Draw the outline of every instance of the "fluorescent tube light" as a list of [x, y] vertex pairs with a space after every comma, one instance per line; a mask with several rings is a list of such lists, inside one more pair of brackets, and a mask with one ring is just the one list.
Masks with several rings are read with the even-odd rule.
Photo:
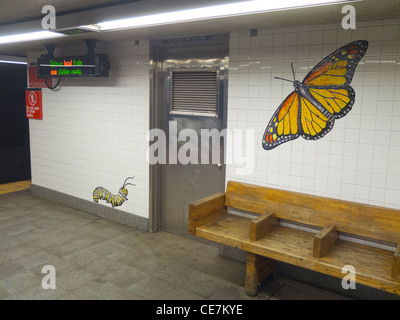
[[27, 62], [22, 62], [12, 61], [4, 60], [0, 60], [0, 63], [11, 64], [16, 64], [27, 65]]
[[26, 57], [12, 56], [4, 55], [0, 55], [0, 63], [18, 64], [23, 64], [27, 65], [27, 61]]
[[98, 25], [94, 24], [90, 25], [88, 25], [80, 26], [80, 28], [89, 30], [97, 32], [100, 31], [100, 27]]
[[4, 44], [22, 42], [38, 40], [47, 39], [66, 36], [64, 34], [48, 31], [40, 31], [36, 32], [27, 33], [4, 36], [0, 36], [0, 44]]
[[111, 21], [101, 22], [96, 24], [102, 32], [103, 31], [118, 29], [137, 28], [175, 23], [226, 17], [251, 14], [274, 11], [314, 6], [344, 2], [349, 2], [342, 0], [281, 0], [277, 1], [263, 0], [253, 0], [227, 4], [175, 11], [136, 17]]

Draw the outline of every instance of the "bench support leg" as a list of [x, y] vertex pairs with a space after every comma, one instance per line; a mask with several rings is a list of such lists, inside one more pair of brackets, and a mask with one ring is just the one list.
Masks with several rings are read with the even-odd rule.
[[275, 261], [249, 252], [247, 254], [246, 272], [246, 276], [245, 287], [247, 293], [252, 296], [257, 295], [258, 291], [258, 285], [263, 279], [275, 271]]

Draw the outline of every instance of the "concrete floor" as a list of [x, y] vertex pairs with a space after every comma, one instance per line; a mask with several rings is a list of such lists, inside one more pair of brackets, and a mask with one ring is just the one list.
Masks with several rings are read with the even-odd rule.
[[[150, 233], [141, 231], [31, 195], [30, 190], [0, 195], [0, 299], [12, 300], [29, 299], [61, 299], [86, 300], [90, 299], [181, 300], [209, 300], [224, 299], [228, 300], [307, 299], [345, 299], [345, 297], [282, 278], [268, 286], [255, 297], [248, 296], [244, 291], [245, 273], [245, 264], [219, 255], [219, 248], [164, 232]], [[53, 265], [56, 271], [56, 289], [42, 289], [42, 279], [47, 275], [41, 273], [44, 265]]]

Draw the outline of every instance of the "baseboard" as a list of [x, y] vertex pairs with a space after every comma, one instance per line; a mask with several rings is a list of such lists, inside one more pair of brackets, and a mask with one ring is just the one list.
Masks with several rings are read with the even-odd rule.
[[57, 191], [33, 184], [31, 186], [31, 192], [33, 195], [41, 197], [73, 208], [93, 214], [102, 218], [108, 219], [119, 223], [145, 231], [149, 231], [149, 219], [144, 218], [136, 215], [113, 208], [102, 205], [86, 200], [82, 199]]

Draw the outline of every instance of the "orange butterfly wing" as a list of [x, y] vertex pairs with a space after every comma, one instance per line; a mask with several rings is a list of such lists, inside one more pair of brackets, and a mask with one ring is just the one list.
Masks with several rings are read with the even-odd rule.
[[310, 71], [308, 75], [304, 78], [303, 83], [313, 97], [337, 119], [346, 115], [351, 109], [355, 100], [355, 93], [353, 89], [350, 85], [356, 68], [359, 62], [366, 52], [368, 46], [368, 42], [364, 40], [359, 40], [348, 44], [338, 49], [324, 59]]
[[264, 149], [268, 150], [274, 148], [280, 144], [290, 140], [296, 139], [300, 135], [299, 130], [299, 125], [298, 121], [299, 117], [299, 96], [296, 92], [292, 92], [282, 103], [273, 116], [270, 121], [265, 131], [263, 139], [263, 145]]
[[356, 67], [368, 48], [368, 42], [364, 40], [359, 40], [348, 44], [338, 49], [325, 58], [310, 71], [303, 81], [304, 84], [308, 87], [322, 87], [326, 88], [339, 87], [343, 88], [349, 86], [352, 80]]
[[305, 98], [294, 91], [285, 99], [270, 121], [264, 134], [263, 141], [263, 149], [270, 150], [283, 143], [298, 138], [300, 135], [307, 139], [316, 137], [320, 138], [333, 128], [333, 123], [317, 108]]
[[355, 99], [355, 93], [352, 87], [348, 86], [349, 87], [335, 89], [309, 88], [309, 93], [327, 110], [337, 119], [342, 117], [346, 115], [351, 109], [354, 103]]

